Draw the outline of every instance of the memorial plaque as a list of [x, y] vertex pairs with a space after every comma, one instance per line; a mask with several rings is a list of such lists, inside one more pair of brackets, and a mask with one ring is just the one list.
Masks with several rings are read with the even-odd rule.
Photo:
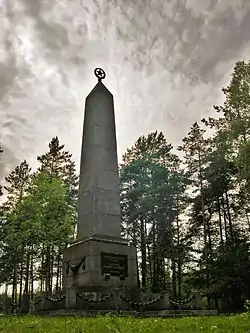
[[112, 276], [121, 276], [128, 277], [128, 260], [127, 255], [123, 255], [111, 253], [106, 253], [102, 252], [101, 255], [101, 264], [102, 274], [109, 274]]

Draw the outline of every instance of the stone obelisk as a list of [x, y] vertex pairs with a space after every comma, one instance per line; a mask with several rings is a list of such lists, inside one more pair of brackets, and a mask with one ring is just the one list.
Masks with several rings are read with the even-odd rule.
[[66, 308], [78, 308], [80, 303], [78, 295], [85, 292], [110, 291], [119, 289], [122, 283], [123, 287], [131, 290], [137, 286], [136, 248], [121, 238], [121, 223], [119, 183], [115, 121], [113, 96], [101, 81], [105, 78], [105, 73], [102, 69], [98, 68], [94, 71], [99, 81], [86, 98], [81, 158], [79, 193], [78, 208], [77, 237], [76, 242], [64, 250], [63, 263], [63, 281], [66, 292]]
[[105, 73], [99, 68], [94, 71], [98, 78], [98, 82], [86, 99], [82, 146], [81, 159], [80, 176], [78, 210], [77, 239], [79, 240], [84, 239], [90, 236], [114, 238], [119, 239], [121, 234], [120, 197], [118, 168], [116, 135], [114, 109], [113, 96], [100, 80], [105, 79]]

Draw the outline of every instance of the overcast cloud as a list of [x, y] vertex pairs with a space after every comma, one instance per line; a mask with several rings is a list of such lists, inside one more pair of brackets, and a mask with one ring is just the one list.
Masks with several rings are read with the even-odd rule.
[[250, 0], [84, 0], [0, 0], [0, 142], [5, 151], [0, 160], [0, 180], [12, 170], [22, 159], [27, 159], [35, 169], [37, 155], [45, 152], [52, 137], [58, 135], [60, 140], [72, 154], [79, 168], [82, 127], [85, 98], [97, 82], [92, 70], [96, 67], [101, 67], [108, 73], [104, 83], [114, 95], [119, 157], [141, 135], [157, 129], [163, 131], [168, 141], [175, 145], [179, 144], [188, 131], [193, 122], [213, 113], [212, 105], [223, 102], [223, 96], [220, 90], [222, 86], [228, 83], [234, 63], [239, 60], [249, 60], [250, 42]]

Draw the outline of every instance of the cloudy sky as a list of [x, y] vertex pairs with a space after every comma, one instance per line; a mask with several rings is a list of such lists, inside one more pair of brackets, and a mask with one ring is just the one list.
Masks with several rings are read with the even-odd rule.
[[34, 168], [36, 167], [36, 155], [45, 152], [52, 137], [58, 135], [60, 140], [72, 154], [79, 168], [82, 127], [85, 98], [96, 83], [93, 71], [95, 67], [102, 67], [108, 73], [104, 83], [114, 95], [119, 157], [141, 135], [156, 130], [162, 130], [168, 140], [175, 145], [179, 144], [188, 131], [193, 122], [213, 113], [212, 105], [223, 102], [222, 86], [228, 83], [233, 66], [236, 61], [250, 58], [250, 0], [0, 0], [0, 144], [5, 150], [0, 160], [0, 180], [12, 170], [22, 159], [27, 159]]

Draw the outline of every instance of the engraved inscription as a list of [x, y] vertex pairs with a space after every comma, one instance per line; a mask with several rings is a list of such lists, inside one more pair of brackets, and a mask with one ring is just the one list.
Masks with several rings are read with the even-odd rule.
[[102, 274], [109, 274], [112, 276], [123, 276], [127, 277], [128, 275], [128, 260], [127, 255], [123, 255], [110, 253], [101, 252], [101, 266]]

